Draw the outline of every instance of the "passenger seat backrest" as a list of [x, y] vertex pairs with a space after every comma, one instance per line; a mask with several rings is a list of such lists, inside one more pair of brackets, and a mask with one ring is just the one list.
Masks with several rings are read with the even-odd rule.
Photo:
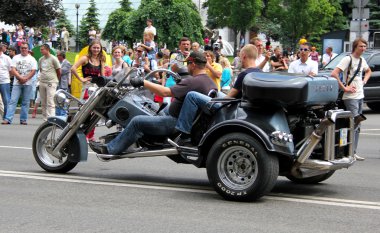
[[215, 89], [213, 89], [209, 91], [208, 96], [212, 98], [216, 98], [218, 93]]

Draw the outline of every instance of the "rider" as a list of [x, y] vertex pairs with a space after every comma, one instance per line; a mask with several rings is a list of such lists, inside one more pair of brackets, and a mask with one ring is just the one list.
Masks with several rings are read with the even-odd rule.
[[135, 142], [144, 135], [147, 134], [154, 136], [166, 136], [174, 133], [178, 115], [181, 110], [183, 101], [186, 95], [190, 91], [195, 91], [203, 94], [207, 94], [212, 90], [216, 90], [217, 88], [214, 82], [206, 75], [205, 68], [207, 61], [204, 55], [198, 52], [192, 52], [186, 60], [188, 71], [193, 76], [182, 80], [177, 84], [169, 88], [164, 86], [147, 81], [140, 77], [132, 78], [130, 82], [132, 86], [137, 87], [143, 86], [147, 89], [154, 93], [165, 97], [170, 96], [175, 97], [169, 108], [164, 110], [165, 114], [164, 116], [140, 116], [134, 117], [122, 132], [117, 137], [107, 144], [103, 144], [98, 142], [90, 142], [90, 146], [96, 153], [107, 154], [120, 154], [125, 151]]
[[[189, 136], [192, 126], [194, 120], [199, 108], [205, 107], [211, 99], [211, 97], [195, 92], [189, 92], [184, 100], [183, 107], [179, 115], [177, 123], [175, 128], [182, 132], [180, 139], [178, 142], [179, 145], [186, 146], [184, 145], [193, 146], [189, 144], [190, 140]], [[240, 58], [242, 66], [245, 70], [239, 74], [235, 83], [233, 87], [227, 95], [227, 97], [234, 98], [242, 98], [242, 87], [243, 81], [245, 77], [248, 73], [255, 72], [261, 72], [261, 70], [256, 67], [256, 61], [258, 54], [256, 46], [249, 44], [243, 47], [240, 52]]]

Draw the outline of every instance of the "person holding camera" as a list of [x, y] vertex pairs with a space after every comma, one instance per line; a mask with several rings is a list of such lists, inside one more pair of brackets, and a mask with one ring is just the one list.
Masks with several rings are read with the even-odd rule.
[[134, 67], [141, 68], [143, 69], [145, 73], [149, 73], [157, 69], [157, 64], [156, 60], [152, 59], [151, 60], [148, 58], [146, 49], [140, 44], [136, 47], [134, 59], [132, 63], [133, 68]]

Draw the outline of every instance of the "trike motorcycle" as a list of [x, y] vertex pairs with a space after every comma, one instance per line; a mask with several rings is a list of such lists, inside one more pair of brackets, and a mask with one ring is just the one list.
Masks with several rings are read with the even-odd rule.
[[[199, 168], [206, 168], [210, 183], [219, 194], [227, 200], [242, 201], [251, 201], [259, 199], [273, 188], [279, 175], [284, 176], [295, 182], [309, 184], [321, 182], [332, 176], [336, 170], [349, 167], [356, 162], [353, 152], [354, 129], [364, 117], [355, 117], [348, 111], [337, 109], [335, 102], [338, 95], [338, 84], [335, 79], [326, 76], [314, 77], [273, 73], [249, 73], [243, 81], [243, 99], [213, 98], [210, 103], [219, 106], [205, 111], [200, 111], [193, 124], [191, 135], [191, 140], [195, 147], [185, 147], [177, 144], [178, 134], [174, 133], [165, 137], [153, 137], [146, 134], [124, 153], [118, 155], [96, 154], [101, 161], [116, 161], [120, 159], [156, 156], [165, 156], [178, 163], [192, 164]], [[64, 91], [57, 91], [55, 98], [56, 104], [70, 111], [67, 118], [51, 117], [37, 129], [33, 141], [33, 153], [38, 164], [48, 172], [65, 173], [74, 168], [78, 162], [86, 161], [88, 156], [88, 146], [85, 135], [93, 129], [101, 118], [108, 128], [121, 128], [126, 126], [132, 118], [141, 115], [149, 115], [153, 116], [162, 114], [162, 108], [142, 94], [142, 90], [131, 87], [128, 83], [130, 76], [141, 75], [133, 69], [124, 74], [120, 82], [107, 82], [93, 92], [87, 102], [82, 102]], [[118, 129], [99, 138], [107, 143], [118, 135]], [[144, 77], [149, 78], [157, 72], [166, 72], [180, 79], [177, 74], [168, 70], [157, 70]], [[78, 104], [76, 108], [72, 107], [73, 103]]]

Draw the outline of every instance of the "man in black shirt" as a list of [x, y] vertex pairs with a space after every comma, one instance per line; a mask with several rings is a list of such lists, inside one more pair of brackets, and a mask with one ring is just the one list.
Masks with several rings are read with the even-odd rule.
[[[183, 105], [181, 112], [180, 112], [176, 126], [176, 129], [184, 133], [180, 136], [183, 138], [186, 138], [186, 134], [190, 134], [191, 128], [194, 120], [199, 108], [204, 108], [211, 99], [211, 97], [195, 92], [189, 92], [186, 96]], [[245, 70], [239, 74], [233, 87], [227, 95], [227, 97], [232, 98], [242, 98], [242, 89], [243, 81], [245, 77], [248, 73], [255, 72], [261, 72], [260, 68], [256, 68], [256, 60], [258, 55], [256, 46], [249, 44], [243, 47], [240, 52], [240, 58], [242, 66]], [[218, 107], [217, 104], [212, 107]]]
[[181, 110], [183, 102], [187, 93], [191, 91], [199, 92], [203, 94], [207, 94], [212, 90], [218, 90], [215, 84], [206, 74], [205, 68], [207, 61], [204, 55], [198, 52], [192, 52], [186, 60], [189, 73], [193, 76], [182, 80], [177, 84], [171, 87], [170, 88], [144, 80], [140, 77], [131, 79], [131, 85], [136, 87], [143, 86], [147, 89], [156, 94], [165, 97], [173, 97], [174, 99], [169, 108], [168, 111], [163, 111], [167, 114], [164, 116], [141, 116], [134, 117], [122, 132], [117, 137], [107, 144], [101, 144], [97, 142], [90, 142], [90, 146], [96, 153], [107, 154], [120, 154], [127, 150], [131, 145], [144, 135], [161, 136], [167, 136], [173, 134], [175, 131], [175, 127], [178, 115]]

